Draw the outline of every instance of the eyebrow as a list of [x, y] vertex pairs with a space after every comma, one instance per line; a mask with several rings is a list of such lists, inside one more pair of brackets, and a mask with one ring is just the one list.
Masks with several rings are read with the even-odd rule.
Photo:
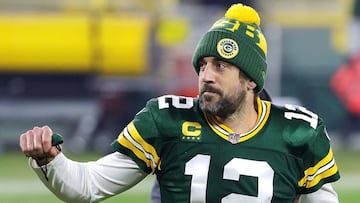
[[[218, 57], [209, 56], [214, 58], [210, 59], [216, 62], [223, 62], [228, 64], [232, 64], [228, 62], [227, 62], [222, 59]], [[199, 64], [201, 62], [205, 62], [204, 58], [206, 57], [202, 57], [199, 61]]]

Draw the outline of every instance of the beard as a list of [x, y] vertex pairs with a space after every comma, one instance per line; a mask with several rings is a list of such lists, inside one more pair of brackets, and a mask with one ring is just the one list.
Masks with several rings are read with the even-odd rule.
[[[199, 101], [200, 108], [203, 112], [208, 113], [221, 118], [225, 119], [232, 115], [234, 113], [239, 109], [240, 109], [243, 104], [245, 99], [246, 91], [240, 87], [236, 89], [236, 90], [233, 94], [225, 97], [223, 91], [220, 90], [206, 84], [201, 88], [200, 92]], [[217, 97], [213, 95], [209, 96], [210, 95], [204, 95], [204, 92], [209, 92], [214, 93], [218, 95], [219, 99], [217, 99]]]

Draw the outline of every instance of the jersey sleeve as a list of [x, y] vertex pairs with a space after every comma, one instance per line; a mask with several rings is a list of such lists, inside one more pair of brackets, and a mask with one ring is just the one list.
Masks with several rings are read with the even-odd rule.
[[324, 184], [336, 181], [340, 178], [340, 175], [338, 169], [330, 143], [330, 139], [328, 135], [325, 127], [322, 121], [319, 120], [318, 126], [314, 129], [312, 137], [308, 142], [305, 150], [302, 156], [303, 164], [303, 177], [298, 181], [298, 185], [301, 189], [301, 193], [305, 194], [309, 193], [314, 192], [321, 188]]
[[154, 117], [153, 113], [158, 109], [157, 100], [153, 99], [148, 101], [145, 107], [141, 111], [136, 114], [134, 118], [122, 131], [118, 136], [118, 138], [111, 144], [113, 148], [117, 151], [127, 155], [134, 160], [143, 171], [147, 173], [153, 173], [160, 164], [160, 159], [154, 145], [156, 138], [159, 134]]

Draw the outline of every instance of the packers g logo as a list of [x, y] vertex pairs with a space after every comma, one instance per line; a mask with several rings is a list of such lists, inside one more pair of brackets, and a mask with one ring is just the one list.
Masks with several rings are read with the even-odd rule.
[[221, 57], [226, 58], [224, 59], [229, 59], [233, 58], [238, 54], [239, 50], [238, 44], [237, 44], [235, 40], [227, 38], [224, 38], [219, 41], [217, 45], [217, 51]]

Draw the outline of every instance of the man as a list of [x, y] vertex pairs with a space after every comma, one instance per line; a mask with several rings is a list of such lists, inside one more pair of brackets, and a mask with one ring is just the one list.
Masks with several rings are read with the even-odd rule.
[[250, 7], [238, 3], [229, 8], [224, 17], [217, 21], [201, 39], [193, 55], [193, 65], [199, 76], [199, 98], [192, 98], [167, 95], [148, 101], [145, 106], [124, 129], [112, 144], [115, 152], [104, 157], [95, 162], [80, 163], [67, 159], [59, 148], [51, 147], [52, 130], [47, 126], [33, 128], [20, 136], [20, 146], [26, 156], [31, 157], [30, 164], [43, 183], [59, 198], [67, 202], [97, 202], [126, 190], [139, 182], [147, 175], [152, 173], [156, 174], [161, 193], [161, 201], [165, 203], [188, 202], [220, 202], [224, 203], [241, 202], [251, 203], [256, 202], [293, 202], [300, 197], [299, 202], [338, 202], [337, 195], [330, 184], [340, 178], [338, 170], [324, 125], [317, 115], [302, 107], [288, 105], [284, 107], [278, 107], [260, 99], [258, 95], [263, 88], [266, 71], [266, 41], [260, 29], [260, 19], [256, 11]]

